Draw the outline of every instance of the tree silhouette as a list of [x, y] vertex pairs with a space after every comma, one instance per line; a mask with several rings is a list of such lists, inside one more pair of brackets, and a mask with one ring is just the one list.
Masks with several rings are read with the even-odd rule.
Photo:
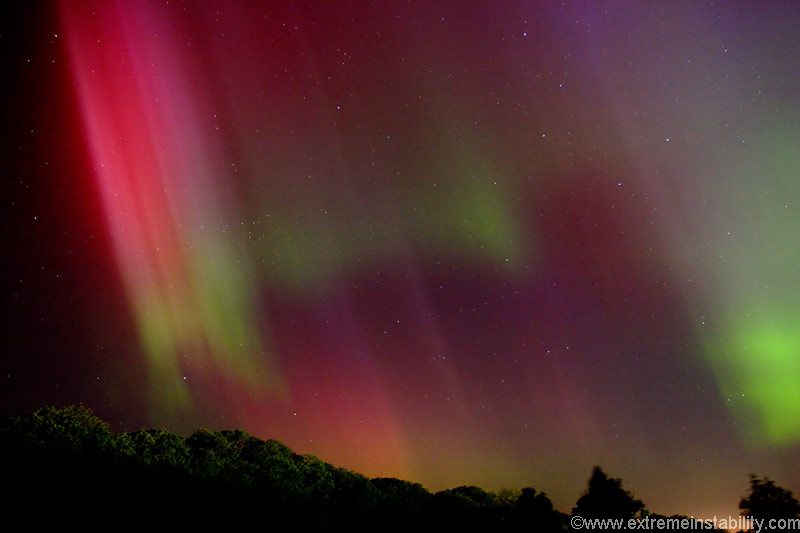
[[594, 466], [590, 477], [587, 490], [577, 501], [572, 511], [573, 514], [584, 518], [603, 517], [628, 519], [640, 517], [647, 511], [642, 501], [637, 499], [628, 491], [623, 488], [621, 479], [609, 477], [599, 466]]
[[539, 531], [561, 531], [564, 527], [564, 515], [555, 510], [551, 501], [544, 492], [539, 492], [532, 488], [528, 487], [522, 489], [516, 501], [509, 520], [509, 529], [513, 531], [529, 531], [534, 527]]
[[495, 495], [475, 486], [461, 486], [438, 492], [434, 495], [433, 500], [439, 526], [444, 529], [463, 530], [467, 529], [478, 530], [489, 530], [492, 524], [496, 523], [498, 511], [497, 502]]
[[766, 477], [758, 478], [755, 474], [751, 474], [749, 493], [740, 500], [739, 505], [742, 515], [761, 520], [765, 520], [762, 531], [777, 531], [779, 525], [775, 524], [773, 528], [769, 527], [769, 519], [800, 519], [800, 504], [791, 491], [776, 485], [774, 481]]

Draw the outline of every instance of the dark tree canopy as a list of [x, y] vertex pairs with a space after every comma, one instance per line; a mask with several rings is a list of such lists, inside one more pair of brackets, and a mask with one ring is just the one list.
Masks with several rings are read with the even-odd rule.
[[599, 466], [594, 466], [588, 484], [587, 491], [578, 499], [572, 513], [585, 518], [598, 517], [608, 517], [628, 519], [638, 517], [646, 513], [646, 508], [642, 501], [633, 497], [631, 493], [623, 488], [621, 479], [609, 477]]
[[[239, 430], [197, 430], [187, 438], [163, 429], [148, 429], [116, 434], [86, 407], [46, 408], [29, 415], [0, 420], [0, 467], [9, 496], [3, 502], [8, 517], [23, 519], [33, 525], [51, 521], [105, 527], [131, 517], [205, 526], [216, 523], [229, 527], [235, 523], [262, 523], [271, 530], [358, 531], [451, 531], [546, 532], [570, 531], [568, 517], [556, 510], [546, 494], [530, 487], [493, 493], [474, 486], [460, 486], [432, 494], [420, 484], [393, 478], [369, 478], [325, 462], [311, 455], [298, 455], [280, 441], [259, 439]], [[621, 480], [609, 477], [600, 467], [594, 467], [585, 493], [578, 500], [572, 512], [585, 518], [639, 518], [648, 514], [644, 504], [623, 488]], [[757, 517], [798, 517], [800, 506], [790, 491], [781, 488], [769, 479], [750, 478], [750, 494], [739, 503], [743, 513]]]
[[[751, 473], [749, 487], [749, 493], [740, 500], [739, 507], [743, 515], [758, 519], [785, 519], [800, 518], [800, 504], [791, 491], [778, 486], [774, 481], [766, 477], [760, 478]], [[766, 526], [762, 531], [771, 530]]]
[[432, 494], [419, 484], [392, 478], [371, 479], [325, 462], [311, 455], [300, 455], [276, 440], [262, 440], [241, 431], [199, 429], [186, 438], [164, 429], [145, 429], [116, 435], [85, 407], [69, 407], [63, 409], [45, 408], [30, 415], [0, 421], [0, 461], [7, 485], [16, 488], [6, 507], [26, 516], [36, 516], [30, 511], [43, 505], [53, 512], [49, 516], [83, 516], [75, 511], [91, 505], [93, 518], [105, 512], [109, 516], [148, 515], [206, 523], [210, 520], [239, 521], [263, 520], [272, 527], [319, 530], [428, 531], [451, 529], [497, 531], [561, 531], [564, 519], [544, 494], [528, 488], [502, 505], [495, 494], [466, 485]]

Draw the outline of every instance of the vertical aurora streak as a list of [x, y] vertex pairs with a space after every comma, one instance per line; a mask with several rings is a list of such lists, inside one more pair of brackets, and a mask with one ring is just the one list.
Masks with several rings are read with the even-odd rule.
[[210, 125], [200, 118], [202, 103], [190, 97], [197, 91], [174, 48], [168, 28], [143, 6], [109, 3], [82, 17], [64, 5], [73, 67], [95, 165], [95, 175], [104, 203], [119, 268], [124, 279], [144, 352], [148, 358], [154, 394], [153, 407], [174, 415], [191, 406], [192, 399], [185, 375], [204, 372], [260, 392], [273, 390], [281, 380], [270, 362], [266, 336], [257, 323], [255, 292], [247, 253], [229, 232], [236, 199], [227, 191], [233, 178], [229, 170], [214, 161], [218, 147], [201, 135]]

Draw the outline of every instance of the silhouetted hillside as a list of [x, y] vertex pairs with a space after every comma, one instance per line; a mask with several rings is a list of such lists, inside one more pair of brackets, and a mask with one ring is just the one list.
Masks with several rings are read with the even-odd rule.
[[[85, 407], [45, 408], [31, 415], [5, 419], [0, 424], [0, 453], [5, 497], [5, 518], [22, 518], [31, 526], [41, 521], [80, 524], [93, 528], [143, 523], [146, 518], [194, 523], [252, 523], [282, 529], [401, 531], [569, 531], [568, 517], [554, 509], [547, 495], [532, 488], [493, 494], [473, 486], [462, 486], [432, 494], [417, 483], [391, 478], [369, 478], [324, 462], [311, 455], [298, 455], [277, 440], [261, 440], [243, 432], [198, 430], [186, 439], [167, 430], [153, 429], [117, 434]], [[595, 467], [586, 492], [578, 499], [574, 512], [589, 517], [641, 518], [649, 515], [643, 503], [623, 488], [620, 479], [609, 478], [599, 467]], [[761, 512], [770, 512], [769, 501], [779, 501], [784, 517], [798, 509], [791, 492], [776, 487], [772, 481], [753, 478], [751, 489], [766, 487], [772, 500], [752, 495], [742, 500], [743, 507], [754, 501]]]
[[561, 527], [562, 518], [542, 493], [538, 498], [547, 503], [529, 505], [525, 496], [500, 503], [495, 496], [476, 487], [460, 487], [432, 494], [416, 483], [390, 478], [371, 478], [328, 464], [310, 455], [298, 455], [277, 440], [261, 440], [241, 431], [220, 431], [198, 430], [186, 439], [162, 428], [115, 434], [85, 407], [44, 408], [31, 415], [4, 420], [0, 428], [0, 443], [5, 486], [14, 488], [7, 509], [31, 515], [31, 507], [61, 513], [66, 520], [97, 516], [167, 516], [171, 518], [253, 520], [276, 526], [322, 529], [360, 529], [402, 531], [441, 530], [455, 526], [507, 531], [529, 529], [538, 520]]

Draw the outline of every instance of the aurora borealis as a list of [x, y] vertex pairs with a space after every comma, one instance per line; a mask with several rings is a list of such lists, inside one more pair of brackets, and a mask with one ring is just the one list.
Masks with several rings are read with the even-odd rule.
[[66, 1], [10, 10], [0, 35], [9, 74], [4, 116], [4, 187], [9, 315], [2, 369], [4, 410], [30, 409], [44, 403], [84, 402], [122, 427], [239, 427], [368, 475], [390, 475], [419, 481], [432, 489], [474, 483], [489, 489], [535, 485], [568, 511], [594, 463], [621, 477], [653, 510], [707, 516], [733, 513], [748, 472], [761, 472], [800, 489], [800, 135], [800, 6], [787, 2], [419, 2], [351, 3]]

